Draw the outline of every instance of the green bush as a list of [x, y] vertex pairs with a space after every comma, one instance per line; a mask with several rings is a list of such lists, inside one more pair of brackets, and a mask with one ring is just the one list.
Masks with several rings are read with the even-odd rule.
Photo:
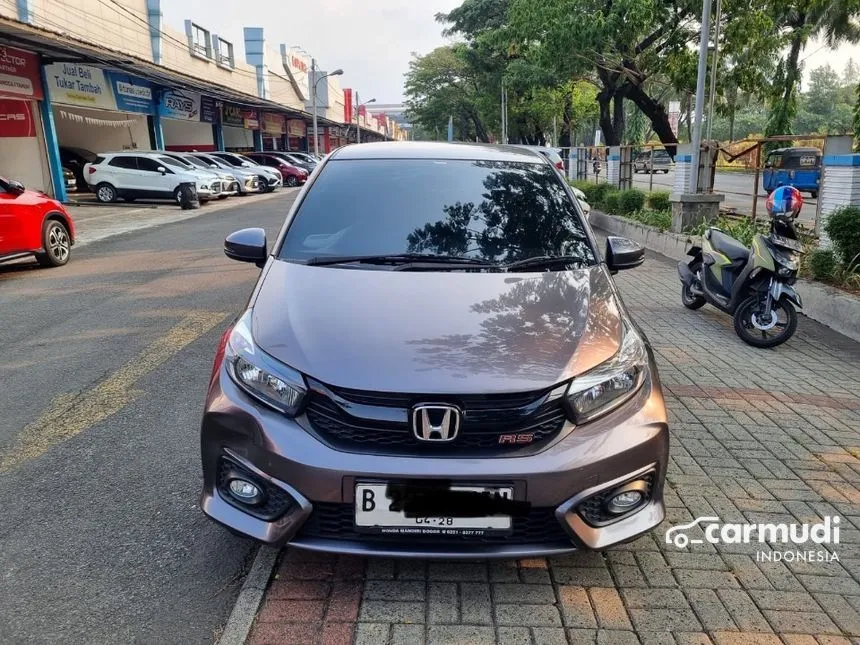
[[671, 213], [667, 210], [660, 211], [651, 209], [641, 209], [625, 216], [647, 225], [652, 226], [662, 231], [668, 230], [671, 225]]
[[605, 191], [599, 204], [600, 204], [599, 208], [609, 214], [616, 215], [620, 213], [620, 201], [622, 192], [614, 188], [613, 190]]
[[838, 264], [835, 255], [831, 250], [823, 249], [814, 249], [806, 258], [806, 264], [813, 279], [821, 281], [833, 279], [837, 269]]
[[613, 185], [606, 183], [602, 183], [598, 184], [591, 184], [590, 192], [586, 192], [589, 203], [593, 206], [602, 210], [605, 210], [605, 195], [609, 192], [617, 192], [617, 189]]
[[670, 194], [668, 191], [655, 191], [648, 194], [647, 203], [649, 208], [655, 211], [668, 211], [671, 209]]
[[640, 210], [644, 207], [646, 197], [645, 193], [637, 189], [629, 189], [620, 192], [618, 200], [619, 209], [615, 214], [628, 215]]
[[749, 218], [737, 219], [731, 219], [721, 215], [715, 222], [709, 223], [704, 222], [695, 227], [689, 229], [683, 232], [693, 235], [703, 235], [705, 231], [708, 227], [714, 227], [719, 229], [726, 234], [736, 239], [747, 247], [751, 246], [754, 235], [758, 233], [767, 233], [769, 227], [763, 222], [759, 222], [756, 226]]
[[856, 270], [860, 270], [860, 208], [852, 206], [846, 206], [837, 209], [831, 213], [824, 227], [827, 234], [840, 257], [843, 264]]

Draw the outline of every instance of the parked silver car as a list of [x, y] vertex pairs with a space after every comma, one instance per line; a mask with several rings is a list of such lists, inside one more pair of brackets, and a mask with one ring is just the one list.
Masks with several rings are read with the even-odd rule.
[[211, 155], [207, 153], [194, 152], [188, 154], [199, 160], [213, 169], [217, 169], [225, 172], [231, 175], [238, 183], [238, 195], [244, 195], [250, 193], [262, 192], [262, 181], [258, 172], [251, 169], [233, 166], [217, 157]]
[[247, 306], [225, 332], [217, 349], [202, 421], [203, 512], [231, 529], [262, 541], [315, 550], [402, 557], [515, 558], [605, 548], [652, 530], [664, 519], [663, 483], [668, 463], [668, 418], [652, 350], [618, 295], [611, 274], [642, 264], [643, 248], [628, 239], [609, 237], [603, 254], [568, 186], [544, 157], [521, 148], [432, 143], [373, 143], [342, 147], [325, 159], [301, 199], [295, 202], [271, 250], [263, 228], [242, 229], [225, 239], [225, 253], [230, 257], [263, 268]]

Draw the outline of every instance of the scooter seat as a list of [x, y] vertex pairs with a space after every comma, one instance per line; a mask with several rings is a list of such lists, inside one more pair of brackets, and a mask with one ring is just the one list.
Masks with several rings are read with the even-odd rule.
[[751, 251], [738, 241], [730, 236], [715, 229], [710, 229], [710, 234], [709, 239], [714, 249], [721, 253], [733, 261], [741, 260], [746, 261]]

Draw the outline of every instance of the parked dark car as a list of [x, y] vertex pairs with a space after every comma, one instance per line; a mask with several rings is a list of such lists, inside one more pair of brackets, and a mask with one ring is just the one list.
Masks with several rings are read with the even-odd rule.
[[267, 154], [271, 155], [283, 160], [289, 164], [305, 170], [310, 174], [317, 166], [319, 162], [311, 158], [285, 151], [267, 151]]
[[651, 349], [620, 298], [610, 274], [642, 264], [643, 248], [627, 239], [608, 237], [604, 257], [566, 182], [543, 155], [519, 148], [435, 143], [372, 143], [341, 148], [327, 157], [300, 201], [295, 202], [271, 250], [263, 228], [242, 229], [225, 239], [225, 254], [263, 268], [246, 310], [230, 325], [218, 346], [202, 421], [203, 512], [232, 529], [267, 543], [284, 543], [315, 550], [417, 557], [521, 557], [606, 548], [651, 530], [664, 519], [663, 482], [668, 462], [667, 413]]
[[277, 170], [281, 175], [285, 186], [293, 187], [306, 183], [309, 173], [308, 171], [293, 164], [280, 157], [276, 154], [267, 152], [251, 152], [244, 155], [253, 161], [261, 165]]
[[74, 175], [77, 192], [90, 192], [89, 184], [85, 181], [84, 170], [85, 164], [95, 161], [97, 155], [92, 151], [80, 148], [72, 147], [60, 147], [60, 158], [62, 166], [69, 169]]

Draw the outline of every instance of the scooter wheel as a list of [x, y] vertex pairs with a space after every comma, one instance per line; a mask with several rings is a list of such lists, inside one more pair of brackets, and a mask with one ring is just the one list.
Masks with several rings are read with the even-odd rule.
[[688, 285], [682, 283], [681, 296], [682, 305], [691, 310], [697, 310], [706, 304], [705, 299], [701, 296], [697, 296], [693, 295]]
[[753, 316], [760, 315], [761, 303], [761, 296], [754, 295], [741, 302], [734, 314], [734, 325], [737, 335], [747, 344], [761, 348], [768, 348], [777, 346], [789, 340], [796, 331], [797, 323], [797, 314], [793, 305], [784, 299], [772, 304], [772, 314], [778, 318], [771, 329], [760, 329], [753, 323]]

